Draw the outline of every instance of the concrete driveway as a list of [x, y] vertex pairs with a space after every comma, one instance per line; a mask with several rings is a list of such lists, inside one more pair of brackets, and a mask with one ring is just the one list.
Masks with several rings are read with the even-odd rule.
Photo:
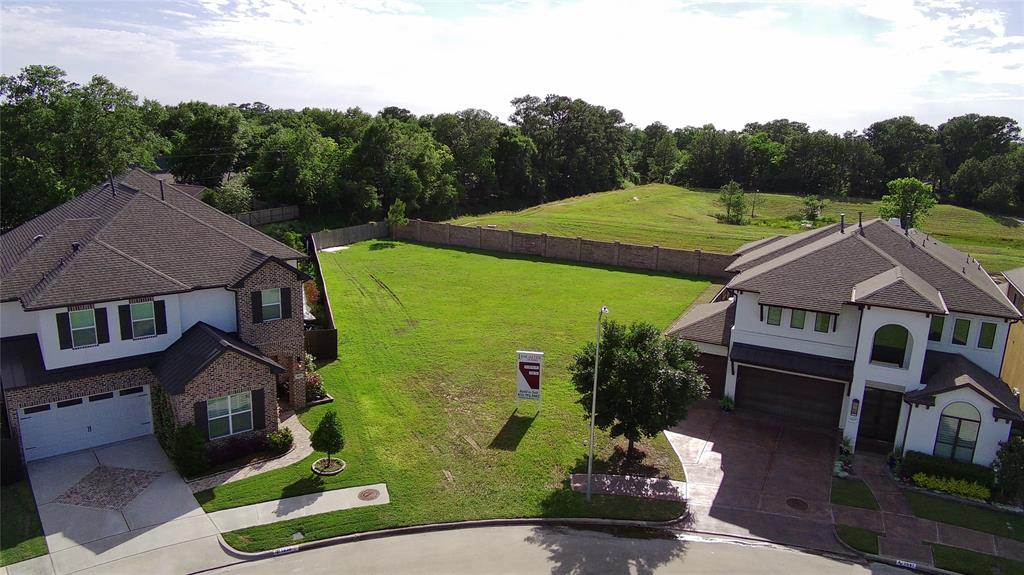
[[216, 529], [198, 504], [189, 488], [175, 470], [153, 436], [140, 438], [37, 461], [27, 466], [55, 574], [69, 573], [154, 549], [216, 534]]
[[836, 432], [792, 425], [780, 420], [741, 412], [725, 413], [709, 401], [692, 409], [687, 419], [666, 433], [685, 467], [689, 498], [689, 529], [763, 539], [791, 545], [797, 545], [832, 551], [843, 551], [832, 535], [830, 503], [831, 471], [837, 440]]

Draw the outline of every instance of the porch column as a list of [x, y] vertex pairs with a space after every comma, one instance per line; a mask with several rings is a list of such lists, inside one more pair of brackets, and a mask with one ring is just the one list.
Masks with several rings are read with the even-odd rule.
[[292, 406], [296, 410], [306, 406], [306, 384], [304, 372], [301, 367], [300, 363], [290, 357], [284, 367], [289, 370], [288, 388], [289, 390], [289, 402]]

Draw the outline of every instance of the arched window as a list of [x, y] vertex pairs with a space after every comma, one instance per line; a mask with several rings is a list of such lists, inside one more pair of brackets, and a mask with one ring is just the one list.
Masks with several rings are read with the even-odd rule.
[[881, 327], [875, 332], [870, 360], [873, 363], [892, 365], [904, 368], [909, 360], [911, 339], [907, 329], [902, 326], [894, 324], [890, 324]]
[[965, 462], [972, 462], [980, 426], [980, 413], [973, 405], [963, 402], [956, 402], [950, 404], [944, 409], [940, 418], [933, 455]]

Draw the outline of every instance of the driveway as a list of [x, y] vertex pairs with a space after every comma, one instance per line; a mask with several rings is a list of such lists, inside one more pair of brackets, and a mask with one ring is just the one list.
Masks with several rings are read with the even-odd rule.
[[140, 438], [37, 461], [28, 464], [28, 471], [54, 570], [58, 574], [69, 573], [154, 549], [216, 534], [216, 529], [198, 504], [189, 488], [175, 470], [153, 436]]
[[685, 467], [688, 488], [689, 527], [694, 530], [757, 538], [792, 545], [842, 552], [832, 533], [830, 503], [831, 472], [837, 438], [836, 432], [793, 425], [781, 420], [742, 412], [724, 413], [715, 404], [708, 402], [693, 408], [685, 421], [665, 432]]

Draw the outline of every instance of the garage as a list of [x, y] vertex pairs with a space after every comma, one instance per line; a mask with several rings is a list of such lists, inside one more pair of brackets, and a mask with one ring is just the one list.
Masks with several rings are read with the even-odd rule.
[[705, 377], [710, 390], [710, 397], [714, 399], [722, 399], [724, 391], [727, 361], [727, 356], [720, 356], [707, 353], [701, 353], [699, 361], [700, 368]]
[[838, 428], [845, 392], [845, 383], [808, 377], [745, 366], [738, 366], [735, 403], [737, 409], [756, 411], [783, 418], [791, 422], [820, 427]]
[[149, 434], [153, 431], [150, 407], [150, 391], [148, 385], [91, 395], [53, 403], [26, 407], [18, 410], [18, 420], [26, 462]]

